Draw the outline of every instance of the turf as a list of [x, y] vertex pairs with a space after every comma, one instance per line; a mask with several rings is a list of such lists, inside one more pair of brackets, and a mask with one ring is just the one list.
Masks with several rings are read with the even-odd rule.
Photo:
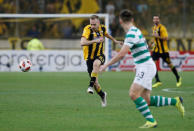
[[[134, 104], [130, 99], [128, 95], [129, 87], [133, 80], [134, 74], [133, 72], [108, 72], [101, 74], [99, 80], [103, 89], [108, 93], [108, 106], [105, 108], [101, 108], [100, 99], [96, 94], [92, 95], [86, 93], [86, 91], [89, 79], [87, 72], [77, 73], [68, 72], [52, 73], [43, 72], [37, 73], [33, 72], [25, 73], [14, 72], [16, 73], [0, 73], [0, 131], [58, 131], [70, 131], [74, 130], [79, 131], [121, 131], [132, 130], [130, 131], [141, 130], [137, 128], [144, 124], [145, 120], [136, 109]], [[181, 131], [183, 130], [188, 131], [194, 129], [194, 84], [193, 80], [194, 72], [182, 72], [181, 75], [183, 79], [183, 86], [180, 88], [176, 88], [175, 83], [176, 83], [175, 78], [171, 72], [160, 72], [159, 74], [163, 84], [162, 86], [153, 90], [151, 95], [159, 95], [171, 97], [179, 96], [183, 96], [184, 100], [184, 104], [186, 111], [186, 115], [183, 120], [175, 107], [159, 107], [161, 108], [151, 107], [151, 110], [158, 123], [158, 127], [150, 130], [160, 130]], [[165, 92], [161, 89], [165, 89], [169, 87], [171, 92]]]

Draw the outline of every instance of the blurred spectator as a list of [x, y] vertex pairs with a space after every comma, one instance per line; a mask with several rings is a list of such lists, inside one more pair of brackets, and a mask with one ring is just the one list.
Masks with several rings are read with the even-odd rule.
[[32, 28], [33, 29], [31, 29], [27, 32], [27, 36], [30, 37], [35, 38], [39, 38], [40, 37], [40, 33], [38, 29], [37, 30], [37, 25], [33, 25]]
[[44, 13], [45, 4], [45, 0], [38, 0], [37, 2], [39, 6], [39, 11], [42, 13]]
[[27, 46], [27, 50], [44, 50], [44, 47], [41, 41], [36, 38], [33, 38], [33, 39], [29, 41]]
[[123, 0], [116, 0], [115, 2], [117, 6], [118, 9], [121, 10], [123, 6], [124, 2]]
[[54, 3], [53, 2], [56, 12], [56, 13], [60, 13], [60, 12], [62, 8], [62, 2], [59, 1], [61, 0], [55, 0]]
[[109, 15], [109, 22], [111, 34], [114, 38], [115, 36], [115, 35], [117, 31], [116, 32], [117, 28], [117, 25], [115, 21], [115, 6], [113, 1], [109, 1], [105, 8], [106, 8], [106, 13], [110, 14]]
[[56, 13], [56, 9], [53, 3], [48, 3], [46, 7], [46, 13], [50, 13], [51, 14]]
[[[29, 41], [27, 46], [27, 50], [31, 51], [44, 50], [45, 49], [42, 43], [39, 39], [35, 38], [33, 38], [33, 39]], [[40, 65], [38, 70], [41, 71], [43, 70], [43, 67], [44, 66]]]
[[70, 22], [72, 21], [65, 21], [63, 27], [62, 26], [62, 31], [61, 31], [63, 35], [64, 38], [71, 38], [73, 33], [74, 28], [72, 23]]
[[107, 5], [106, 6], [106, 12], [110, 14], [110, 13], [114, 13], [115, 9], [115, 7], [113, 1], [109, 1]]
[[115, 7], [113, 1], [109, 1], [106, 7], [106, 13], [110, 14], [109, 15], [109, 23], [112, 24], [115, 19]]
[[[33, 9], [31, 9], [31, 4], [30, 7], [28, 3], [30, 2], [25, 0], [21, 0], [19, 1], [19, 5], [20, 9], [19, 7], [19, 13], [32, 13], [29, 11]], [[27, 7], [29, 8], [26, 8]]]
[[116, 23], [116, 21], [113, 21], [111, 25], [110, 24], [111, 35], [114, 37], [118, 36], [118, 32], [119, 30], [118, 31], [119, 27], [119, 24]]
[[2, 22], [0, 20], [0, 37], [5, 35], [7, 31], [7, 29], [6, 25]]
[[3, 5], [0, 4], [0, 12], [3, 13], [4, 13], [4, 9]]
[[3, 6], [5, 10], [4, 9], [4, 13], [16, 13], [16, 2], [15, 4], [16, 1], [11, 0], [8, 0], [4, 1], [4, 2]]
[[140, 13], [142, 13], [148, 10], [148, 5], [142, 2], [141, 3], [137, 5], [137, 11]]
[[48, 37], [55, 38], [59, 38], [60, 37], [58, 24], [59, 23], [55, 23], [50, 25], [48, 33]]
[[[134, 13], [134, 18], [136, 19], [136, 23], [139, 27], [149, 31], [151, 34], [150, 26], [152, 26], [152, 16], [156, 14], [160, 14], [163, 19], [163, 23], [166, 24], [169, 30], [169, 35], [176, 34], [182, 34], [184, 33], [187, 38], [187, 33], [192, 31], [194, 28], [193, 20], [194, 22], [194, 0], [167, 0], [163, 1], [159, 0], [138, 0], [134, 1], [124, 0], [101, 0], [101, 8], [100, 6], [102, 12], [98, 13], [109, 13], [109, 20], [110, 28], [112, 31], [113, 35], [117, 35], [122, 36], [122, 32], [118, 23], [118, 19], [114, 19], [118, 17], [120, 10], [126, 8], [131, 9]], [[74, 11], [80, 8], [80, 3], [85, 0], [76, 1], [79, 0], [0, 0], [0, 13], [23, 13], [27, 14], [30, 13], [35, 13], [39, 14], [43, 13], [47, 14], [49, 13], [54, 14], [64, 12], [61, 7], [63, 7], [66, 13], [69, 10]], [[59, 38], [58, 37], [64, 38], [65, 37], [71, 38], [74, 33], [77, 37], [81, 37], [80, 36], [79, 28], [74, 29], [74, 27], [72, 23], [65, 22], [65, 25], [60, 26], [54, 25], [51, 28], [47, 21], [42, 20], [44, 19], [38, 19], [38, 21], [44, 23], [34, 31], [34, 29], [28, 30], [28, 28], [23, 28], [23, 23], [18, 23], [13, 19], [6, 23], [6, 31], [8, 36], [14, 35], [18, 32], [23, 32], [18, 34], [22, 37], [28, 35], [35, 37], [41, 37], [48, 36], [51, 30], [53, 37]], [[30, 22], [25, 26], [31, 26], [34, 22], [34, 20], [26, 22]], [[18, 6], [16, 11], [16, 5]], [[80, 29], [81, 27], [84, 25], [80, 25]], [[183, 32], [183, 26], [185, 30]], [[16, 31], [17, 28], [20, 31]], [[57, 30], [59, 30], [57, 34]]]

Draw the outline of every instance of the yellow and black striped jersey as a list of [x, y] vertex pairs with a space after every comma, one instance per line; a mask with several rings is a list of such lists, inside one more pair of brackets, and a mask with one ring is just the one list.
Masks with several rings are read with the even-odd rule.
[[[104, 54], [104, 47], [103, 42], [99, 43], [94, 43], [90, 45], [87, 46], [83, 46], [84, 61], [85, 60], [93, 60], [96, 56], [100, 56], [100, 55]], [[91, 25], [87, 25], [87, 27], [86, 25], [83, 31], [82, 37], [84, 37], [88, 40], [91, 40], [96, 39], [100, 37], [103, 37], [107, 34], [107, 30], [105, 26], [104, 25], [100, 25], [98, 31], [95, 31], [91, 29]]]
[[[155, 37], [154, 42], [155, 43], [153, 51], [156, 52], [160, 53], [164, 53], [169, 51], [167, 43], [167, 40], [163, 40], [158, 38], [156, 38]], [[155, 33], [159, 35], [161, 37], [168, 37], [168, 35], [167, 30], [165, 26], [161, 24], [157, 25], [158, 26], [154, 25], [155, 26], [151, 29], [153, 30], [153, 34], [155, 34]]]

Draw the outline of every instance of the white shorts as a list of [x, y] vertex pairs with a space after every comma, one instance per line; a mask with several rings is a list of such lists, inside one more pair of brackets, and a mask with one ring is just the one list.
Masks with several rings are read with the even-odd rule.
[[144, 63], [137, 65], [136, 66], [136, 75], [134, 79], [133, 83], [136, 83], [149, 90], [152, 90], [152, 80], [154, 77], [156, 73], [156, 66], [152, 59]]

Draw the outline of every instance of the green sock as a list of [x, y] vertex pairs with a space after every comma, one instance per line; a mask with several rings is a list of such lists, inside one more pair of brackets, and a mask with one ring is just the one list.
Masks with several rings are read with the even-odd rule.
[[135, 105], [136, 103], [136, 107], [141, 113], [145, 118], [147, 121], [154, 122], [155, 121], [151, 113], [146, 101], [141, 97], [137, 98], [136, 100], [134, 100]]
[[175, 106], [177, 101], [175, 100], [177, 99], [171, 98], [160, 96], [151, 96], [150, 99], [150, 106], [157, 106], [155, 107], [163, 106], [174, 105]]

